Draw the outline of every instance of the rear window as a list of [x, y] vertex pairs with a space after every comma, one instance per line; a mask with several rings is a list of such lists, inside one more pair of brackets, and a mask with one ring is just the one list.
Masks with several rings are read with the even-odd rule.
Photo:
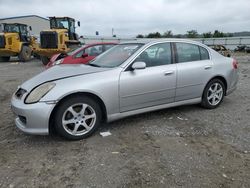
[[199, 47], [200, 50], [201, 60], [208, 60], [209, 59], [209, 55], [207, 50], [205, 48], [201, 47]]

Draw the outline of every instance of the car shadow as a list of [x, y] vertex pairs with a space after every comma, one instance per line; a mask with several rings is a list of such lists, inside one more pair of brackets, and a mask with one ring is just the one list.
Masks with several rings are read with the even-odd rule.
[[26, 62], [21, 61], [17, 58], [15, 57], [11, 57], [9, 61], [0, 62], [2, 64], [4, 64], [13, 63], [11, 64], [16, 63], [28, 63], [35, 60], [39, 60], [33, 57], [28, 61]]
[[[172, 117], [185, 117], [188, 112], [193, 111], [191, 112], [206, 111], [211, 111], [211, 110], [203, 108], [198, 104], [194, 104], [192, 105], [187, 105], [169, 108], [159, 110], [151, 112], [144, 113], [127, 117], [114, 121], [110, 123], [103, 123], [95, 133], [89, 137], [88, 138], [76, 141], [70, 141], [73, 142], [83, 142], [87, 140], [96, 136], [100, 136], [99, 133], [107, 130], [112, 131], [112, 130], [134, 125], [135, 124], [141, 123], [146, 124], [151, 121], [155, 119], [157, 120], [160, 118], [164, 119]], [[64, 143], [70, 143], [69, 140], [65, 139], [61, 137], [55, 132], [54, 131], [49, 135], [44, 136], [32, 135], [27, 135], [24, 139], [28, 142], [32, 143], [33, 144], [38, 144], [45, 143], [43, 144]], [[225, 98], [224, 101], [219, 108], [227, 108], [228, 104], [232, 102], [230, 99]], [[216, 109], [211, 109], [214, 110]]]
[[194, 111], [205, 110], [209, 110], [202, 108], [199, 104], [196, 104], [192, 105], [187, 105], [169, 108], [157, 110], [156, 111], [148, 112], [123, 118], [113, 122], [103, 124], [100, 128], [100, 130], [104, 130], [116, 128], [120, 126], [130, 126], [133, 121], [134, 123], [144, 121], [146, 124], [146, 121], [150, 121], [152, 119], [156, 119], [160, 117], [161, 118], [166, 117], [170, 117], [178, 115], [184, 114], [189, 111]]

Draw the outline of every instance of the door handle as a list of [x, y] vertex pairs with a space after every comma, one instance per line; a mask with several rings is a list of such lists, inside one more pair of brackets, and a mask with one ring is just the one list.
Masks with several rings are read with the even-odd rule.
[[165, 76], [170, 75], [174, 73], [174, 71], [168, 71], [164, 72], [164, 74]]
[[210, 65], [208, 65], [203, 68], [206, 70], [211, 69], [213, 67]]

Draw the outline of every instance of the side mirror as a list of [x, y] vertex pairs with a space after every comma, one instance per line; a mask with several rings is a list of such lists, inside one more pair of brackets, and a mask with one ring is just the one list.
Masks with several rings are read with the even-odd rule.
[[29, 30], [32, 31], [32, 27], [30, 26], [29, 25]]
[[83, 53], [82, 56], [82, 58], [85, 58], [89, 56], [87, 53]]
[[80, 21], [77, 22], [78, 27], [80, 27]]
[[133, 71], [134, 70], [139, 69], [145, 69], [146, 67], [146, 63], [144, 62], [134, 62], [132, 66]]

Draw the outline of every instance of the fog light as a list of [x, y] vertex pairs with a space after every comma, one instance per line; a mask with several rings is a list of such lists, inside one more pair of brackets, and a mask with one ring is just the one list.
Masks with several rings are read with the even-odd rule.
[[22, 116], [19, 115], [18, 117], [23, 124], [26, 124], [27, 122], [26, 117]]

